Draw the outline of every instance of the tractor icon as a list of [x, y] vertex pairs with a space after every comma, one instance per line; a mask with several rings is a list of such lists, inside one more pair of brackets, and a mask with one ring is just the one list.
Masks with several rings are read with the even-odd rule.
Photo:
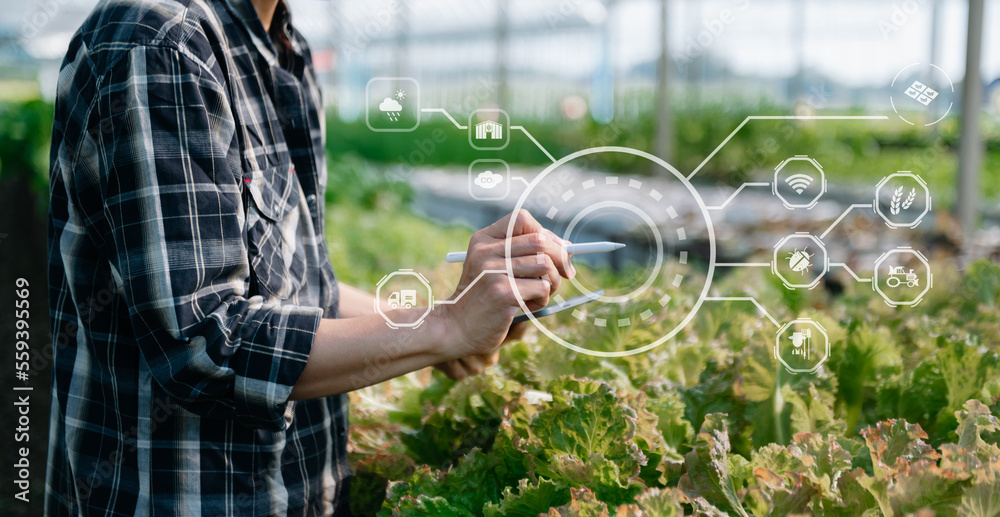
[[806, 271], [812, 264], [809, 259], [815, 254], [806, 254], [807, 247], [800, 251], [797, 248], [788, 254], [787, 258], [789, 267], [795, 272], [799, 272], [804, 275]]
[[911, 268], [907, 273], [902, 266], [890, 266], [888, 276], [885, 283], [890, 287], [894, 288], [899, 286], [904, 283], [909, 287], [914, 287], [919, 286], [918, 277]]
[[416, 306], [416, 290], [406, 290], [402, 290], [391, 293], [387, 300], [390, 308], [394, 309], [402, 306], [405, 308], [410, 308]]

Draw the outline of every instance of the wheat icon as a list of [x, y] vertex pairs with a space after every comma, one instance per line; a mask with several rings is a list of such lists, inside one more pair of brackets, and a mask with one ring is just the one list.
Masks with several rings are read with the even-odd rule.
[[916, 192], [915, 188], [912, 187], [904, 202], [903, 200], [901, 204], [903, 188], [901, 185], [893, 193], [890, 205], [890, 211], [892, 215], [896, 215], [902, 210], [908, 209], [912, 204], [915, 199]]
[[906, 199], [903, 203], [902, 208], [904, 210], [908, 209], [912, 204], [915, 198], [916, 192], [915, 188], [911, 188], [911, 190]]

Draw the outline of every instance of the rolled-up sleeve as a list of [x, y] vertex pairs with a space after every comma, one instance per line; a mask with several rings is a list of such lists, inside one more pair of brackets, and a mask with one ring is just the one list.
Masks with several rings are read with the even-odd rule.
[[89, 202], [92, 212], [85, 216], [104, 230], [109, 260], [124, 292], [129, 317], [141, 354], [158, 386], [188, 410], [208, 417], [232, 419], [246, 425], [275, 430], [286, 429], [291, 417], [290, 392], [306, 364], [323, 312], [322, 308], [263, 302], [264, 298], [247, 293], [251, 272], [245, 227], [246, 221], [241, 193], [242, 169], [236, 137], [237, 128], [226, 87], [218, 78], [219, 66], [206, 64], [175, 48], [147, 46], [133, 48], [104, 76], [98, 101], [88, 123], [99, 154], [100, 202]]

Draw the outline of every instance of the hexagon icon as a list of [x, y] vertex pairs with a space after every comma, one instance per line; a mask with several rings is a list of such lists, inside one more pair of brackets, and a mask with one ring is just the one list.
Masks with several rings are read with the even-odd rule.
[[873, 289], [891, 306], [914, 306], [919, 303], [933, 285], [933, 278], [928, 260], [918, 251], [907, 247], [900, 247], [883, 253], [875, 262], [872, 283]]
[[876, 187], [873, 205], [875, 212], [881, 217], [890, 228], [912, 228], [918, 225], [931, 209], [932, 201], [927, 184], [918, 176], [908, 171], [900, 171], [883, 178]]
[[815, 373], [829, 357], [830, 353], [829, 339], [825, 330], [819, 323], [807, 318], [800, 318], [787, 323], [780, 328], [777, 333], [774, 350], [775, 358], [781, 362], [789, 373]]
[[829, 261], [827, 251], [821, 240], [811, 234], [799, 232], [785, 237], [775, 245], [771, 264], [772, 272], [782, 280], [786, 287], [790, 289], [803, 288], [810, 289], [814, 288], [828, 271], [829, 267]]
[[[424, 276], [410, 269], [401, 269], [385, 276], [378, 282], [375, 292], [375, 310], [386, 322], [390, 328], [416, 328], [421, 325], [432, 309], [433, 303], [433, 298], [430, 284]], [[394, 314], [393, 309], [404, 308], [420, 307], [426, 304], [426, 308], [415, 321], [411, 315], [405, 319], [400, 319], [400, 314]]]
[[810, 209], [816, 205], [826, 190], [825, 172], [817, 161], [805, 155], [796, 155], [781, 162], [775, 169], [772, 191], [783, 203], [785, 207], [791, 210], [799, 208]]

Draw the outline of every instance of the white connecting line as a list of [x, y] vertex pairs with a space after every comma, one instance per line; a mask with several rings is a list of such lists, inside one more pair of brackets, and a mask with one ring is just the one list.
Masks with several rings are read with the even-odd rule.
[[444, 114], [458, 129], [466, 130], [469, 126], [462, 125], [448, 113], [445, 109], [439, 108], [424, 108], [420, 111], [429, 113], [431, 112], [435, 112]]
[[828, 264], [832, 267], [837, 266], [844, 268], [856, 281], [861, 282], [872, 282], [872, 278], [860, 278], [847, 264], [843, 263], [832, 263]]
[[[715, 265], [719, 267], [770, 267], [771, 263], [748, 262], [743, 263], [716, 263]], [[831, 262], [829, 266], [833, 267], [835, 266], [844, 268], [857, 282], [871, 282], [872, 278], [860, 278], [847, 264]]]
[[890, 118], [884, 115], [876, 116], [848, 116], [749, 116], [735, 129], [732, 132], [714, 151], [701, 162], [687, 178], [689, 180], [702, 169], [704, 165], [720, 151], [722, 147], [726, 144], [751, 120], [887, 120]]
[[[557, 161], [526, 129], [522, 126], [511, 125], [510, 130], [520, 130], [553, 162]], [[469, 126], [462, 125], [443, 108], [422, 108], [420, 112], [433, 113], [443, 113], [458, 129], [467, 130]]]
[[542, 151], [553, 163], [557, 161], [528, 131], [522, 126], [513, 126], [509, 127], [513, 130], [513, 129], [517, 129], [521, 131]]
[[742, 185], [720, 205], [716, 206], [705, 206], [709, 210], [721, 210], [727, 206], [743, 189], [749, 186], [752, 187], [770, 187], [772, 183], [766, 182], [747, 182]]
[[833, 229], [837, 225], [847, 216], [849, 212], [856, 208], [871, 208], [874, 206], [870, 203], [866, 204], [853, 204], [844, 211], [819, 237], [822, 241]]
[[457, 296], [452, 300], [433, 301], [433, 305], [455, 304], [483, 277], [487, 274], [494, 273], [507, 273], [507, 270], [484, 270]]
[[773, 323], [775, 327], [780, 327], [780, 325], [756, 299], [752, 297], [706, 297], [704, 301], [748, 301], [752, 303]]

